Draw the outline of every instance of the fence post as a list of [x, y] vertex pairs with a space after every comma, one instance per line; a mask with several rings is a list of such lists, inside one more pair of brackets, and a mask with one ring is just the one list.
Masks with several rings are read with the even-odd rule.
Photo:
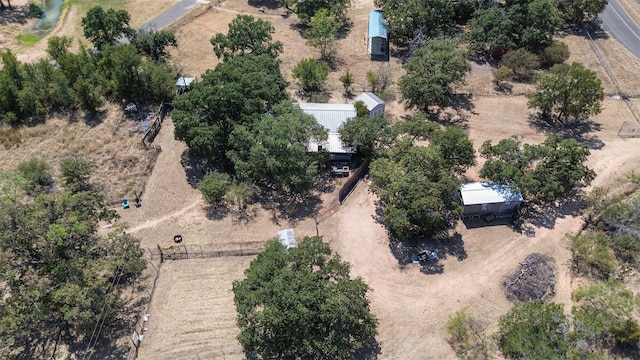
[[164, 260], [163, 253], [162, 249], [159, 244], [157, 246], [160, 253], [160, 258], [161, 256], [160, 262], [162, 263]]

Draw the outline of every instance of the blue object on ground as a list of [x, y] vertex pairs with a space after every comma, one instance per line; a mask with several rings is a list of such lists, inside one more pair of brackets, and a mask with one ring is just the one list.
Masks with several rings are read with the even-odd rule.
[[122, 200], [122, 205], [124, 209], [128, 209], [130, 205], [129, 204], [128, 198], [127, 200], [126, 198]]

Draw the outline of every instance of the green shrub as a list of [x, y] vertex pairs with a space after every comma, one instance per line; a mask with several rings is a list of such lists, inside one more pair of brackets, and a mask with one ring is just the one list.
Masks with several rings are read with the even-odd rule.
[[587, 232], [582, 234], [573, 236], [569, 236], [571, 243], [571, 248], [573, 255], [574, 266], [578, 272], [591, 275], [602, 278], [607, 278], [616, 270], [615, 255], [609, 244], [610, 240], [606, 234], [602, 233]]
[[30, 192], [35, 190], [40, 187], [47, 187], [51, 182], [52, 178], [50, 165], [44, 161], [39, 159], [33, 158], [18, 165], [18, 171], [22, 177], [26, 180], [26, 191]]
[[201, 192], [205, 200], [209, 204], [214, 204], [222, 202], [228, 190], [231, 183], [230, 178], [228, 174], [215, 171], [209, 171], [198, 184], [198, 188]]
[[34, 3], [29, 3], [26, 15], [31, 18], [40, 18], [44, 13], [42, 7]]
[[293, 69], [293, 77], [298, 80], [304, 92], [307, 92], [320, 90], [328, 76], [329, 72], [329, 66], [323, 61], [319, 61], [309, 58], [300, 61]]
[[554, 41], [553, 44], [546, 48], [541, 51], [540, 56], [541, 62], [543, 66], [549, 68], [554, 65], [563, 63], [569, 58], [570, 54], [569, 48], [565, 43]]
[[540, 69], [541, 63], [539, 56], [530, 52], [523, 48], [509, 52], [503, 56], [500, 65], [505, 66], [512, 70], [516, 79], [522, 81], [530, 81], [536, 70]]

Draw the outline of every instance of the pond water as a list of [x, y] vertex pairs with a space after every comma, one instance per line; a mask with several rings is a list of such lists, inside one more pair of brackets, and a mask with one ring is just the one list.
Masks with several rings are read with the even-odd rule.
[[56, 24], [61, 13], [61, 7], [64, 0], [45, 0], [43, 8], [44, 13], [39, 21], [36, 25], [36, 29], [47, 31], [52, 29]]

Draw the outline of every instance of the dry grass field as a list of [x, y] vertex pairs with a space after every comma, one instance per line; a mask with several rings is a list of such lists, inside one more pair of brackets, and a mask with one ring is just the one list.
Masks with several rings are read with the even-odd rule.
[[[434, 245], [442, 256], [440, 273], [426, 275], [415, 265], [402, 265], [405, 252], [415, 250], [389, 240], [384, 228], [376, 220], [375, 196], [369, 192], [364, 181], [345, 203], [320, 222], [318, 231], [344, 259], [352, 264], [353, 275], [362, 277], [371, 287], [370, 297], [373, 311], [380, 320], [378, 341], [381, 348], [380, 359], [454, 359], [455, 354], [447, 342], [445, 324], [452, 314], [463, 308], [479, 318], [487, 329], [495, 330], [498, 318], [511, 307], [502, 292], [502, 279], [532, 252], [550, 255], [558, 272], [555, 301], [564, 304], [567, 313], [571, 306], [570, 293], [580, 281], [569, 273], [570, 254], [564, 234], [577, 231], [583, 226], [574, 204], [548, 211], [551, 216], [539, 218], [531, 234], [520, 234], [507, 225], [466, 228], [461, 222], [449, 242]], [[20, 160], [35, 155], [55, 161], [66, 153], [86, 153], [100, 161], [100, 167], [111, 170], [95, 178], [116, 200], [126, 188], [145, 184], [142, 208], [118, 210], [131, 233], [141, 239], [144, 249], [173, 246], [173, 235], [182, 234], [186, 245], [214, 249], [244, 249], [254, 247], [283, 228], [293, 227], [298, 237], [316, 234], [314, 220], [309, 218], [294, 220], [274, 218], [272, 213], [254, 204], [243, 215], [233, 211], [227, 214], [212, 212], [204, 204], [198, 192], [188, 182], [194, 175], [184, 144], [173, 139], [173, 125], [169, 117], [155, 141], [162, 149], [151, 172], [152, 156], [138, 148], [140, 134], [128, 134], [127, 125], [114, 109], [97, 126], [60, 119], [22, 130], [24, 145], [1, 148], [0, 169], [12, 170]], [[162, 265], [156, 291], [150, 305], [150, 317], [138, 359], [243, 359], [244, 355], [237, 341], [231, 282], [241, 278], [252, 257], [227, 257], [207, 259], [169, 260]], [[282, 9], [261, 11], [241, 0], [228, 0], [177, 29], [179, 47], [172, 55], [185, 74], [198, 76], [217, 63], [208, 39], [217, 32], [226, 32], [228, 22], [239, 13], [247, 13], [271, 21], [276, 29], [275, 38], [286, 44], [282, 57], [282, 73], [291, 81], [291, 68], [303, 57], [318, 57], [317, 51], [305, 45], [297, 27], [295, 16], [285, 17]], [[477, 147], [484, 141], [519, 135], [527, 142], [541, 142], [547, 134], [531, 123], [525, 96], [500, 96], [492, 89], [490, 68], [474, 64], [468, 84], [459, 91], [471, 93], [472, 108], [455, 116], [468, 131]], [[631, 169], [640, 169], [639, 139], [621, 139], [616, 134], [624, 121], [637, 122], [624, 101], [606, 98], [602, 114], [593, 117], [591, 125], [572, 134], [592, 147], [589, 165], [599, 174], [592, 186], [610, 186]], [[344, 102], [338, 78], [347, 68], [357, 76], [356, 93], [365, 88], [364, 74], [384, 64], [368, 61], [364, 42], [367, 14], [373, 7], [372, 0], [354, 1], [350, 11], [354, 26], [340, 44], [338, 69], [331, 74], [326, 86], [333, 102]], [[638, 60], [631, 58], [614, 40], [603, 38], [597, 41], [618, 78], [628, 92], [637, 91]], [[607, 93], [614, 94], [617, 90], [586, 40], [580, 35], [565, 34], [560, 39], [570, 45], [572, 61], [579, 61], [598, 72]], [[390, 102], [387, 108], [391, 116], [398, 117], [406, 113], [399, 102]], [[135, 176], [124, 176], [127, 159], [137, 159]], [[401, 73], [399, 59], [393, 57], [388, 65], [393, 69], [395, 80]], [[640, 289], [638, 275], [628, 280], [637, 294]], [[19, 47], [26, 58], [42, 50], [35, 46], [32, 51]], [[129, 1], [126, 6], [138, 6], [146, 1]], [[297, 95], [297, 86], [291, 83], [290, 94]], [[468, 171], [471, 178], [477, 174], [478, 168]], [[521, 85], [516, 93], [521, 94], [528, 90]], [[123, 183], [133, 178], [137, 183], [128, 185]]]

